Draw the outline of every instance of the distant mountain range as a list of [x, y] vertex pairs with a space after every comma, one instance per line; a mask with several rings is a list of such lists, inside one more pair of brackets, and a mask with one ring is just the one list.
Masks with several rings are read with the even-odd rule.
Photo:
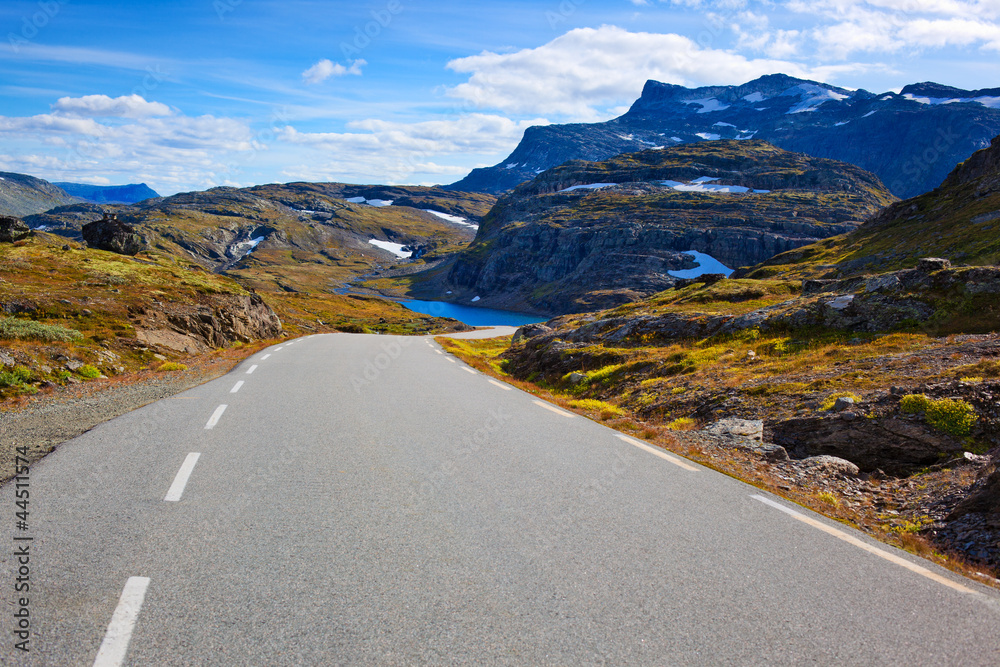
[[53, 185], [60, 187], [69, 194], [82, 200], [94, 203], [120, 203], [127, 204], [136, 203], [151, 198], [161, 196], [144, 183], [113, 186], [104, 186], [67, 182], [54, 182]]
[[80, 201], [60, 188], [42, 179], [22, 174], [7, 172], [0, 172], [0, 215], [21, 217], [45, 211], [55, 207], [74, 203]]
[[465, 178], [449, 187], [458, 191], [503, 192], [571, 159], [602, 160], [623, 153], [716, 139], [762, 139], [784, 149], [851, 163], [878, 175], [896, 197], [911, 197], [936, 187], [957, 164], [988, 145], [1000, 131], [1000, 88], [968, 91], [932, 83], [908, 85], [899, 92], [876, 94], [863, 90], [854, 91], [778, 74], [761, 77], [744, 85], [689, 88], [648, 80], [641, 96], [624, 116], [602, 123], [537, 126], [528, 128], [514, 152], [499, 165], [475, 170]]

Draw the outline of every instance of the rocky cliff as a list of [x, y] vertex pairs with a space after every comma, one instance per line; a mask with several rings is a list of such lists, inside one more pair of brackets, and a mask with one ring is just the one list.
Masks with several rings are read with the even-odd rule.
[[853, 91], [784, 75], [769, 75], [739, 86], [715, 86], [692, 89], [653, 81], [648, 81], [641, 96], [625, 115], [604, 123], [556, 125], [529, 128], [515, 150], [500, 165], [476, 170], [452, 186], [458, 190], [500, 193], [531, 179], [540, 172], [572, 159], [600, 160], [625, 152], [717, 139], [759, 139], [791, 151], [848, 162], [876, 174], [897, 197], [911, 197], [936, 187], [954, 165], [988, 144], [1000, 131], [1000, 89], [966, 91], [932, 83], [908, 85], [900, 93], [888, 92], [877, 95], [864, 90]]
[[916, 266], [922, 257], [932, 256], [946, 259], [956, 264], [979, 266], [1000, 264], [1000, 158], [1000, 137], [995, 137], [988, 148], [979, 151], [954, 168], [939, 188], [919, 196], [892, 204], [855, 231], [843, 237], [832, 238], [776, 256], [744, 274], [753, 278], [775, 277], [840, 279], [845, 277], [890, 271]]
[[483, 221], [474, 244], [459, 255], [448, 275], [447, 286], [457, 300], [479, 298], [480, 305], [548, 313], [583, 312], [635, 300], [672, 286], [677, 279], [668, 272], [695, 266], [685, 251], [701, 251], [731, 267], [754, 264], [783, 251], [851, 230], [893, 198], [876, 177], [852, 165], [787, 152], [759, 141], [720, 141], [624, 155], [599, 163], [575, 161], [543, 173], [503, 197]]

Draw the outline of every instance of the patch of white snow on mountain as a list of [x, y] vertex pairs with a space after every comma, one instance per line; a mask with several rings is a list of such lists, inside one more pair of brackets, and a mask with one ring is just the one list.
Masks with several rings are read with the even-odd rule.
[[717, 122], [713, 125], [716, 127], [730, 127], [735, 128], [736, 126], [732, 124], [719, 121], [721, 122]]
[[866, 118], [871, 116], [877, 112], [876, 110], [872, 110], [864, 115], [862, 118]]
[[376, 207], [384, 207], [391, 206], [394, 200], [389, 200], [373, 199], [366, 201], [368, 205]]
[[697, 136], [705, 140], [712, 141], [721, 139], [721, 135], [712, 133], [696, 133], [696, 137]]
[[695, 183], [705, 183], [720, 180], [719, 178], [713, 177], [701, 176], [690, 182]]
[[469, 222], [466, 218], [448, 214], [428, 209], [422, 209], [422, 210], [439, 218], [452, 223], [470, 227], [474, 229], [478, 230], [479, 226]]
[[683, 139], [679, 137], [673, 136], [671, 138], [672, 141], [679, 142], [683, 142]]
[[509, 170], [510, 169], [516, 168], [519, 164], [520, 163], [510, 163], [505, 165], [505, 168]]
[[702, 275], [710, 273], [721, 273], [728, 276], [732, 274], [733, 270], [729, 268], [714, 258], [709, 255], [692, 250], [682, 253], [688, 255], [693, 255], [698, 265], [692, 269], [677, 271], [668, 271], [667, 273], [672, 276], [678, 278], [696, 278]]
[[838, 126], [843, 126], [849, 124], [850, 121], [842, 121], [844, 122], [839, 122], [835, 123], [835, 126], [840, 127]]
[[916, 96], [908, 92], [904, 97], [911, 101], [927, 105], [935, 105], [976, 102], [988, 108], [1000, 108], [1000, 97], [981, 96], [974, 98], [938, 98], [932, 97]]
[[403, 250], [404, 245], [385, 241], [374, 239], [368, 241], [370, 244], [392, 253], [401, 258], [410, 258], [411, 252]]
[[759, 92], [755, 92], [745, 96], [742, 99], [750, 103], [758, 103], [763, 101], [767, 99], [763, 94]]
[[620, 139], [630, 141], [634, 139], [634, 135], [632, 134], [625, 135], [619, 134], [615, 135]]
[[715, 98], [704, 98], [706, 99], [688, 100], [681, 102], [688, 105], [695, 104], [702, 106], [697, 112], [699, 114], [725, 110], [730, 107]]
[[368, 201], [363, 197], [352, 197], [354, 198], [349, 198], [345, 200], [346, 202], [351, 203], [365, 203]]
[[828, 101], [840, 101], [848, 98], [848, 96], [814, 84], [800, 84], [789, 89], [783, 93], [783, 96], [792, 96], [799, 97], [800, 102], [792, 107], [786, 114], [791, 114], [808, 112], [812, 112], [819, 108], [819, 106]]
[[481, 300], [481, 297], [477, 296], [470, 300], [473, 302], [477, 302]]
[[265, 236], [259, 236], [243, 242], [236, 244], [234, 248], [237, 252], [242, 252], [244, 256], [251, 254], [261, 242], [265, 240]]
[[757, 134], [757, 130], [751, 132], [746, 130], [741, 130], [739, 135], [735, 138], [738, 140], [748, 140], [752, 139]]
[[617, 185], [616, 183], [594, 183], [596, 184], [577, 185], [566, 188], [557, 192], [568, 192], [583, 189], [599, 189], [603, 188], [610, 187]]

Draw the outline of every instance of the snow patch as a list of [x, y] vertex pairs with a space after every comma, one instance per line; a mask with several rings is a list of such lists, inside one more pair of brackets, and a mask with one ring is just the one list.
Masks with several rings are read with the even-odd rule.
[[365, 203], [368, 201], [363, 197], [353, 197], [345, 200], [346, 202], [351, 203]]
[[715, 98], [706, 98], [704, 99], [682, 101], [683, 104], [697, 104], [702, 107], [696, 112], [699, 114], [725, 110], [730, 107]]
[[568, 192], [583, 189], [599, 189], [608, 187], [612, 187], [616, 185], [616, 183], [595, 183], [597, 184], [577, 185], [573, 186], [557, 191], [560, 192]]
[[398, 257], [406, 259], [411, 257], [411, 252], [403, 250], [404, 245], [375, 239], [371, 239], [368, 243], [382, 249], [392, 253]]
[[481, 300], [481, 297], [477, 296], [470, 300], [473, 302], [477, 302]]
[[742, 99], [750, 103], [758, 103], [763, 101], [767, 99], [763, 94], [759, 92], [755, 92], [745, 96]]
[[260, 236], [239, 243], [234, 246], [235, 251], [242, 253], [242, 256], [247, 256], [253, 252], [260, 243], [264, 241], [266, 237]]
[[[32, 227], [32, 231], [46, 231], [50, 228], [46, 225], [40, 225], [40, 226], [33, 228]], [[7, 180], [2, 177], [0, 177], [0, 180]]]
[[908, 93], [903, 96], [908, 100], [927, 105], [934, 105], [975, 102], [989, 108], [1000, 108], [1000, 97], [981, 96], [974, 98], [944, 98], [922, 97], [915, 96], [912, 94]]
[[872, 110], [864, 115], [862, 118], [866, 118], [871, 116], [876, 113], [876, 110]]
[[724, 122], [717, 122], [713, 125], [716, 127], [730, 127], [735, 128], [736, 126], [732, 124]]
[[679, 142], [683, 142], [683, 139], [679, 137], [673, 136], [671, 138], [672, 141]]
[[783, 96], [790, 96], [799, 97], [800, 102], [792, 107], [786, 114], [791, 114], [808, 112], [812, 112], [819, 108], [819, 106], [829, 101], [840, 101], [848, 98], [848, 96], [814, 84], [800, 84], [789, 89], [783, 93]]
[[505, 169], [509, 170], [515, 168], [520, 165], [518, 164], [520, 163], [510, 163], [505, 165]]
[[428, 209], [421, 209], [425, 212], [452, 223], [470, 227], [474, 229], [478, 230], [479, 226], [469, 222], [466, 218], [448, 214]]
[[843, 126], [849, 124], [850, 121], [842, 121], [844, 122], [839, 122], [835, 123], [835, 126], [840, 127], [838, 126]]
[[757, 130], [750, 132], [745, 130], [741, 130], [739, 135], [735, 138], [738, 140], [748, 140], [752, 139], [758, 132]]
[[626, 135], [618, 134], [617, 137], [623, 140], [630, 141], [634, 139], [634, 135], [630, 134]]
[[721, 273], [727, 276], [731, 275], [734, 271], [709, 255], [692, 250], [686, 251], [682, 254], [693, 256], [698, 265], [694, 268], [680, 271], [668, 271], [667, 274], [677, 278], [696, 278], [702, 275], [710, 273]]
[[721, 139], [721, 135], [712, 133], [696, 133], [696, 137], [697, 136], [705, 140], [712, 141]]
[[365, 204], [376, 207], [382, 207], [391, 206], [394, 200], [386, 200], [376, 199], [368, 200], [363, 197], [355, 197], [344, 200], [350, 203], [361, 204]]

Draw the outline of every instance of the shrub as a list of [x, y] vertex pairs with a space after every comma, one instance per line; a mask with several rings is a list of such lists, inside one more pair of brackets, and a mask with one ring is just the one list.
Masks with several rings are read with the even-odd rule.
[[667, 424], [667, 429], [678, 431], [689, 431], [697, 429], [697, 421], [688, 417], [682, 417], [674, 420]]
[[900, 410], [905, 413], [910, 414], [915, 414], [925, 412], [931, 403], [930, 399], [925, 394], [909, 394], [902, 397], [900, 401]]
[[158, 372], [181, 371], [187, 370], [188, 367], [184, 364], [175, 362], [166, 362], [161, 365], [156, 369]]
[[862, 400], [860, 396], [852, 392], [838, 392], [833, 394], [832, 394], [825, 399], [821, 405], [820, 409], [823, 411], [827, 411], [832, 410], [838, 398], [852, 398], [855, 402], [859, 402]]
[[22, 339], [31, 338], [49, 342], [58, 341], [67, 342], [81, 338], [82, 334], [78, 331], [61, 326], [44, 324], [30, 320], [26, 320], [10, 317], [0, 317], [0, 338], [11, 339], [17, 338]]
[[101, 374], [100, 370], [92, 365], [86, 364], [79, 368], [76, 372], [82, 377], [86, 379], [94, 379], [100, 376]]
[[31, 370], [23, 366], [15, 366], [14, 368], [0, 372], [0, 387], [12, 387], [21, 385], [31, 380], [32, 374]]
[[569, 402], [570, 407], [592, 411], [599, 412], [602, 420], [607, 420], [613, 417], [625, 415], [625, 411], [618, 407], [602, 401], [594, 399], [583, 399], [579, 400], [574, 400]]
[[929, 425], [945, 433], [955, 436], [965, 436], [969, 434], [976, 423], [977, 417], [974, 408], [967, 402], [963, 400], [947, 399], [932, 400], [926, 411], [926, 420]]

